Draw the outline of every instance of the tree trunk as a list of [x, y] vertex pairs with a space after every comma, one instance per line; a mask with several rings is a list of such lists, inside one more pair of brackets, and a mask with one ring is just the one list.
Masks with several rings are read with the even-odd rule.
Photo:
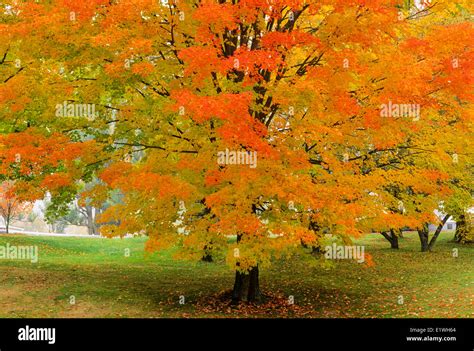
[[[259, 283], [259, 270], [258, 265], [250, 268], [249, 271], [244, 273], [236, 270], [234, 285], [232, 295], [232, 304], [237, 304], [240, 302], [259, 302], [262, 296], [261, 295]], [[242, 240], [242, 234], [238, 233], [237, 236], [237, 244]], [[241, 263], [237, 262], [237, 267]]]
[[429, 251], [432, 251], [432, 249], [438, 237], [442, 230], [442, 229], [449, 218], [450, 216], [448, 213], [442, 220], [440, 224], [438, 226], [432, 238], [429, 243]]
[[454, 241], [460, 244], [466, 231], [466, 225], [467, 227], [466, 219], [464, 214], [462, 214], [456, 222], [456, 227]]
[[95, 222], [95, 218], [94, 211], [92, 206], [86, 206], [86, 216], [88, 232], [89, 235], [97, 235], [97, 228]]
[[[200, 259], [204, 262], [213, 262], [212, 254], [211, 254], [210, 250], [209, 250], [207, 245], [205, 245], [204, 248], [204, 254], [202, 258]], [[213, 242], [209, 243], [212, 244], [212, 243]]]
[[422, 227], [424, 228], [418, 229], [418, 232], [421, 244], [421, 252], [425, 252], [430, 251], [429, 242], [428, 243], [429, 232], [428, 228], [426, 225]]
[[207, 263], [213, 262], [213, 259], [211, 255], [209, 254], [205, 254], [202, 258], [201, 260], [204, 262], [209, 262]]
[[382, 230], [381, 235], [383, 235], [385, 239], [387, 239], [391, 244], [392, 240], [391, 237], [388, 233], [388, 232], [383, 231]]
[[392, 237], [391, 245], [391, 249], [399, 249], [399, 243], [398, 238], [396, 235]]
[[392, 228], [390, 231], [392, 240], [391, 243], [391, 248], [394, 249], [399, 249], [399, 238], [398, 236]]
[[325, 250], [318, 246], [313, 246], [312, 249], [311, 253], [314, 255], [323, 255], [325, 252]]
[[392, 250], [393, 249], [399, 249], [399, 245], [398, 238], [393, 229], [390, 230], [390, 234], [387, 232], [381, 232], [382, 235], [390, 242]]
[[240, 302], [257, 302], [261, 300], [261, 294], [259, 284], [259, 271], [258, 266], [251, 268], [248, 273], [244, 273], [236, 271], [234, 286], [232, 296], [232, 301], [235, 305]]
[[5, 224], [6, 234], [9, 234], [9, 229], [12, 218], [12, 204], [9, 202], [7, 206], [7, 210], [5, 218]]

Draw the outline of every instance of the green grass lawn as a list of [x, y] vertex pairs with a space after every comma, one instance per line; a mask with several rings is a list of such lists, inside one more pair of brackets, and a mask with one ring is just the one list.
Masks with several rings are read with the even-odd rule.
[[[258, 308], [251, 314], [248, 310], [228, 307], [220, 300], [223, 293], [232, 287], [234, 274], [221, 259], [214, 263], [173, 261], [171, 251], [150, 255], [144, 253], [145, 238], [113, 239], [38, 237], [14, 235], [0, 235], [0, 245], [37, 245], [39, 249], [39, 263], [16, 260], [0, 260], [0, 317], [245, 317], [249, 316], [272, 317], [407, 317], [474, 317], [474, 246], [460, 245], [451, 242], [453, 233], [442, 233], [432, 253], [419, 253], [419, 238], [413, 234], [407, 234], [400, 241], [400, 250], [394, 252], [383, 237], [373, 234], [361, 238], [355, 243], [365, 246], [365, 252], [371, 254], [375, 263], [373, 268], [348, 260], [340, 260], [331, 267], [319, 264], [324, 260], [314, 258], [303, 251], [289, 260], [276, 262], [271, 269], [261, 270], [261, 286], [264, 292], [275, 298], [274, 303]], [[290, 295], [294, 298], [294, 306], [285, 303]], [[453, 248], [458, 248], [458, 258], [453, 257]], [[128, 258], [124, 253], [128, 248], [131, 252]], [[180, 296], [184, 296], [184, 304], [180, 304]], [[70, 304], [72, 295], [76, 304]]]

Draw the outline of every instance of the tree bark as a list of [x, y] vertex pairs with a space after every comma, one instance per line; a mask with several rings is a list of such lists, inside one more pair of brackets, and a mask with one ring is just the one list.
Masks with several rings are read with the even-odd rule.
[[[257, 302], [261, 300], [261, 295], [259, 283], [259, 270], [258, 263], [255, 267], [251, 267], [248, 272], [243, 273], [238, 270], [236, 270], [234, 285], [232, 295], [232, 304], [237, 304], [240, 302]], [[242, 240], [242, 234], [237, 234], [237, 244]], [[241, 265], [237, 261], [237, 266]]]
[[435, 243], [445, 224], [449, 218], [451, 216], [448, 214], [442, 219], [441, 223], [438, 226], [433, 236], [428, 245], [429, 251], [432, 251], [432, 247], [433, 248]]
[[6, 234], [9, 234], [9, 229], [12, 217], [12, 211], [13, 213], [12, 207], [13, 207], [10, 201], [9, 203], [8, 201], [6, 213], [4, 217], [5, 221], [5, 226]]
[[391, 244], [391, 248], [394, 249], [399, 249], [399, 238], [393, 229], [390, 230], [390, 231], [392, 239]]
[[391, 245], [391, 249], [399, 249], [399, 243], [398, 238], [399, 237], [396, 236], [392, 237]]
[[311, 253], [314, 255], [323, 255], [325, 252], [325, 250], [318, 246], [313, 246], [312, 249]]
[[261, 293], [259, 283], [259, 271], [258, 266], [252, 268], [246, 273], [236, 271], [234, 286], [232, 294], [232, 302], [235, 304], [241, 302], [257, 302], [261, 300]]
[[454, 241], [458, 243], [461, 243], [462, 241], [467, 228], [466, 217], [464, 214], [461, 214], [456, 222], [456, 227]]
[[382, 235], [390, 242], [391, 242], [391, 236], [387, 233], [389, 232], [382, 231], [381, 234]]
[[428, 241], [429, 233], [428, 226], [424, 224], [423, 228], [418, 229], [418, 234], [420, 239], [421, 245], [421, 252], [425, 252], [430, 251], [429, 243]]
[[88, 230], [88, 234], [91, 235], [97, 235], [97, 229], [96, 225], [95, 220], [94, 210], [92, 206], [87, 206], [85, 207], [86, 211], [86, 217]]
[[209, 263], [213, 262], [213, 259], [211, 255], [210, 254], [206, 254], [200, 259], [204, 262], [208, 262]]
[[390, 234], [387, 232], [381, 232], [382, 235], [390, 242], [392, 250], [393, 249], [399, 249], [399, 243], [398, 238], [393, 229], [390, 230]]
[[[204, 254], [202, 258], [200, 259], [204, 262], [213, 262], [213, 259], [211, 254], [209, 250], [207, 245], [205, 245], [204, 248]], [[212, 242], [211, 243], [212, 245]]]

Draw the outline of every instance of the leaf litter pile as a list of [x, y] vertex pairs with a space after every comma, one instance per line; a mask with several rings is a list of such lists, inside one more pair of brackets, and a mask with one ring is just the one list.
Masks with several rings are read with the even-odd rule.
[[202, 297], [197, 301], [195, 306], [197, 311], [204, 314], [225, 313], [235, 317], [287, 317], [291, 318], [306, 317], [313, 312], [311, 308], [298, 305], [290, 302], [288, 296], [278, 292], [272, 292], [266, 291], [262, 293], [262, 298], [260, 302], [242, 302], [235, 304], [231, 304], [232, 290], [224, 290], [212, 296]]

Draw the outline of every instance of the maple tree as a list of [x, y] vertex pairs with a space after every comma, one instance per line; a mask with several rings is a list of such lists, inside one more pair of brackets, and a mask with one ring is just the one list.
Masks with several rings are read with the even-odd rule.
[[[38, 146], [27, 153], [42, 165], [38, 175], [27, 181], [31, 191], [37, 183], [63, 194], [65, 203], [77, 192], [75, 180], [97, 176], [102, 181], [84, 194], [97, 209], [113, 194], [121, 194], [121, 200], [101, 213], [101, 233], [110, 236], [138, 233], [148, 234], [147, 250], [156, 250], [174, 245], [178, 247], [177, 258], [198, 259], [210, 255], [223, 255], [235, 274], [233, 301], [260, 300], [259, 270], [280, 257], [289, 257], [302, 246], [319, 248], [325, 232], [330, 232], [344, 242], [371, 230], [395, 233], [404, 227], [418, 228], [423, 251], [428, 250], [426, 224], [437, 220], [432, 211], [461, 191], [464, 199], [470, 186], [468, 169], [472, 159], [472, 97], [465, 88], [472, 83], [472, 24], [467, 21], [469, 1], [439, 1], [434, 5], [415, 10], [409, 1], [383, 0], [326, 0], [152, 1], [138, 0], [116, 1], [93, 0], [82, 3], [65, 0], [12, 3], [0, 17], [1, 72], [6, 77], [0, 85], [1, 127], [8, 138], [34, 133], [54, 150], [58, 145], [67, 145], [60, 157]], [[218, 154], [227, 150], [256, 154], [256, 167], [242, 162], [220, 163]], [[97, 112], [94, 116], [75, 116], [75, 105], [92, 104]], [[72, 106], [71, 113], [56, 114], [57, 106]], [[42, 161], [53, 157], [53, 169], [45, 170]], [[2, 162], [3, 174], [15, 167]], [[11, 146], [7, 159], [14, 157], [17, 146]], [[11, 178], [26, 176], [20, 172]]]
[[31, 210], [32, 204], [28, 202], [21, 201], [20, 199], [16, 197], [13, 191], [13, 186], [12, 182], [4, 182], [0, 184], [0, 217], [4, 219], [6, 233], [8, 234], [11, 222], [13, 220], [21, 214], [24, 214]]
[[[61, 199], [65, 202], [69, 202], [75, 192], [75, 185], [77, 180], [84, 176], [83, 166], [87, 159], [86, 151], [92, 151], [91, 142], [81, 143], [71, 142], [67, 137], [56, 133], [46, 137], [34, 129], [25, 131], [0, 135], [0, 180], [6, 185], [1, 193], [2, 211], [6, 222], [8, 223], [16, 211], [24, 209], [25, 205], [41, 199], [48, 193], [56, 199]], [[14, 207], [18, 210], [13, 211]]]

